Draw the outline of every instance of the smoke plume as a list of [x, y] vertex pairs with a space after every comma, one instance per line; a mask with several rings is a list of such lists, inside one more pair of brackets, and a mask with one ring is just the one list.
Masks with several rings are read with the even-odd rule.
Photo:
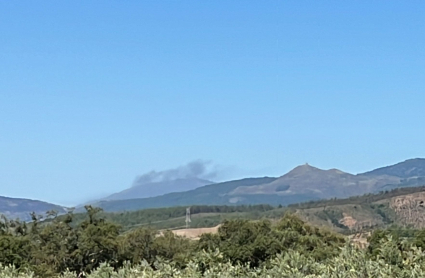
[[196, 160], [183, 165], [176, 168], [162, 171], [154, 171], [154, 170], [137, 177], [133, 183], [133, 186], [137, 186], [141, 184], [156, 182], [161, 182], [174, 180], [179, 179], [186, 179], [197, 178], [201, 179], [210, 180], [216, 178], [217, 174], [217, 166], [212, 165], [211, 161]]

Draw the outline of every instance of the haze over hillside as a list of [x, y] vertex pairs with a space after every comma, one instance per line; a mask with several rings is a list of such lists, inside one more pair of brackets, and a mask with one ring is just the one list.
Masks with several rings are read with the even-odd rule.
[[102, 200], [120, 200], [140, 198], [145, 198], [159, 196], [167, 193], [176, 192], [186, 191], [194, 189], [203, 186], [208, 185], [213, 183], [213, 182], [196, 178], [187, 178], [183, 179], [179, 179], [171, 180], [156, 182], [150, 182], [140, 183], [127, 189], [104, 198]]
[[162, 171], [151, 171], [137, 177], [136, 178], [131, 187], [103, 198], [100, 200], [122, 200], [140, 198], [148, 198], [163, 195], [169, 193], [186, 191], [214, 183], [207, 179], [216, 177], [217, 173], [214, 169], [211, 169], [210, 161], [196, 160], [190, 162], [185, 165]]

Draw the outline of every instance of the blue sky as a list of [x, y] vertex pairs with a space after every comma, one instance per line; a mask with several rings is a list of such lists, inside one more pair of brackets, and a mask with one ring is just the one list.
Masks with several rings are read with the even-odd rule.
[[305, 161], [320, 168], [335, 168], [356, 173], [416, 157], [425, 157], [424, 103], [425, 95], [425, 1], [121, 1], [2, 1], [0, 7], [0, 195], [40, 199], [66, 205], [71, 205], [129, 187], [136, 176], [151, 170], [169, 169], [197, 159], [210, 160], [222, 170], [216, 180], [255, 176], [279, 176]]

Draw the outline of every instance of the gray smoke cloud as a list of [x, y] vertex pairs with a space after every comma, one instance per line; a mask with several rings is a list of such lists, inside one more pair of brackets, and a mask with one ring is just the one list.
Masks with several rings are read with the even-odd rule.
[[201, 179], [210, 180], [216, 178], [218, 173], [217, 166], [213, 165], [211, 161], [196, 160], [191, 162], [190, 162], [185, 165], [175, 168], [162, 171], [156, 171], [154, 170], [137, 177], [133, 183], [133, 186], [137, 186], [141, 184], [156, 182], [171, 181], [171, 180], [197, 178]]

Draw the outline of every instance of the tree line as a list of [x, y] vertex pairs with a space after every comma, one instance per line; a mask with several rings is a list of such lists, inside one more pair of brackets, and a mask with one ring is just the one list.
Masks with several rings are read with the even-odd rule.
[[[235, 264], [249, 264], [253, 266], [259, 266], [277, 254], [290, 249], [295, 249], [301, 252], [312, 252], [316, 258], [324, 258], [336, 254], [337, 248], [343, 245], [344, 238], [336, 234], [309, 226], [294, 216], [286, 215], [277, 225], [268, 220], [255, 221], [241, 220], [231, 220], [223, 222], [217, 234], [208, 234], [202, 235], [199, 241], [190, 240], [176, 235], [170, 231], [159, 231], [149, 227], [143, 227], [123, 232], [120, 226], [102, 217], [102, 209], [86, 206], [85, 219], [76, 225], [73, 213], [58, 217], [53, 211], [48, 214], [49, 222], [42, 222], [37, 215], [33, 214], [31, 223], [9, 220], [3, 217], [0, 223], [0, 265], [12, 265], [21, 270], [30, 270], [40, 277], [51, 277], [66, 271], [78, 273], [89, 273], [104, 263], [108, 263], [113, 269], [118, 269], [124, 266], [126, 262], [135, 265], [144, 261], [153, 267], [158, 258], [171, 261], [180, 268], [185, 268], [188, 262], [202, 252], [214, 252], [220, 249], [225, 259]], [[217, 207], [206, 208], [198, 207], [199, 211], [212, 210], [218, 210]], [[232, 211], [243, 209], [235, 207], [223, 208]]]
[[[42, 222], [37, 215], [33, 214], [31, 224], [2, 217], [0, 224], [0, 273], [34, 273], [35, 277], [75, 277], [84, 273], [90, 277], [190, 277], [231, 277], [283, 277], [334, 277], [410, 277], [403, 274], [417, 267], [417, 273], [425, 273], [425, 254], [421, 251], [425, 246], [425, 231], [394, 228], [375, 231], [370, 238], [370, 246], [364, 250], [359, 250], [349, 245], [345, 236], [309, 225], [292, 214], [287, 214], [276, 223], [266, 219], [251, 221], [238, 219], [224, 221], [216, 234], [203, 234], [199, 240], [191, 240], [174, 235], [171, 231], [160, 231], [147, 227], [139, 228], [124, 232], [120, 226], [103, 218], [101, 209], [87, 206], [84, 220], [76, 224], [72, 213], [59, 217], [53, 212], [48, 213], [49, 222]], [[353, 270], [367, 273], [362, 276], [349, 276]], [[385, 276], [389, 269], [399, 276]], [[331, 276], [337, 273], [346, 272], [347, 276]], [[127, 276], [122, 273], [134, 273]]]

